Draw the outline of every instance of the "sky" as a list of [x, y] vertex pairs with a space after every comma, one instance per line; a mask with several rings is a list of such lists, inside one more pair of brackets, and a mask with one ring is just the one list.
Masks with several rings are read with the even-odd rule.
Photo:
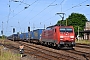
[[[60, 15], [63, 16], [61, 15], [63, 14], [57, 15], [57, 13], [65, 13], [64, 18], [64, 19], [68, 18], [68, 16], [72, 13], [77, 13], [84, 14], [88, 20], [89, 22], [90, 20], [90, 6], [86, 6], [86, 5], [90, 5], [90, 0], [0, 0], [0, 31], [1, 31], [3, 30], [3, 34], [7, 36], [11, 35], [12, 33], [13, 35], [13, 28], [15, 28], [15, 33], [20, 32], [28, 32], [28, 26], [30, 26], [30, 29], [31, 31], [37, 29], [43, 29], [45, 25], [45, 28], [49, 26], [54, 25], [56, 24], [58, 20], [62, 20], [61, 19]], [[1, 36], [1, 32], [0, 33]]]

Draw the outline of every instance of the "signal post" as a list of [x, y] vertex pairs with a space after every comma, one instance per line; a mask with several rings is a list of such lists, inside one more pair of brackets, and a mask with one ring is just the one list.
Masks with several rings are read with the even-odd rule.
[[28, 26], [28, 33], [29, 37], [28, 42], [30, 42], [30, 26]]

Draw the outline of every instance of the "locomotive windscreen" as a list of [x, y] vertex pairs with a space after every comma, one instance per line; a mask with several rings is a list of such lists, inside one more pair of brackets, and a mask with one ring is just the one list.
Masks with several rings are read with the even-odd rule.
[[72, 28], [60, 28], [60, 32], [73, 32]]

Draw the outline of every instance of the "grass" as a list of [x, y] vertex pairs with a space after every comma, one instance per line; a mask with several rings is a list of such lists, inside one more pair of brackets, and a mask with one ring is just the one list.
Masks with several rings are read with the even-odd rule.
[[0, 39], [0, 43], [5, 44], [10, 44], [10, 42], [6, 42], [5, 43], [6, 39]]
[[[12, 52], [8, 49], [4, 49], [4, 47], [2, 46], [0, 46], [0, 60], [20, 60], [20, 54], [17, 54]], [[3, 42], [6, 44], [10, 44], [10, 42], [4, 42], [5, 39], [0, 39], [0, 43], [4, 43]]]
[[90, 40], [76, 40], [75, 42], [77, 43], [86, 44], [90, 44]]
[[3, 47], [0, 46], [0, 60], [20, 60], [20, 54], [17, 54], [13, 53], [9, 50], [4, 50]]

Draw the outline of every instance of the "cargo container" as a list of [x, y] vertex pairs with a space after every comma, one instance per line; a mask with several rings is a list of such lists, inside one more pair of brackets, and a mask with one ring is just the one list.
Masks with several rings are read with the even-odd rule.
[[32, 34], [33, 38], [33, 39], [40, 40], [41, 38], [42, 31], [45, 29], [36, 29], [38, 30], [33, 30], [33, 34], [32, 32], [33, 36]]
[[33, 39], [33, 31], [30, 31], [30, 39]]
[[23, 33], [23, 38], [24, 40], [28, 40], [29, 38], [29, 33]]
[[15, 34], [8, 36], [7, 39], [12, 40], [18, 40], [18, 34]]
[[23, 40], [23, 34], [19, 34], [19, 40]]

